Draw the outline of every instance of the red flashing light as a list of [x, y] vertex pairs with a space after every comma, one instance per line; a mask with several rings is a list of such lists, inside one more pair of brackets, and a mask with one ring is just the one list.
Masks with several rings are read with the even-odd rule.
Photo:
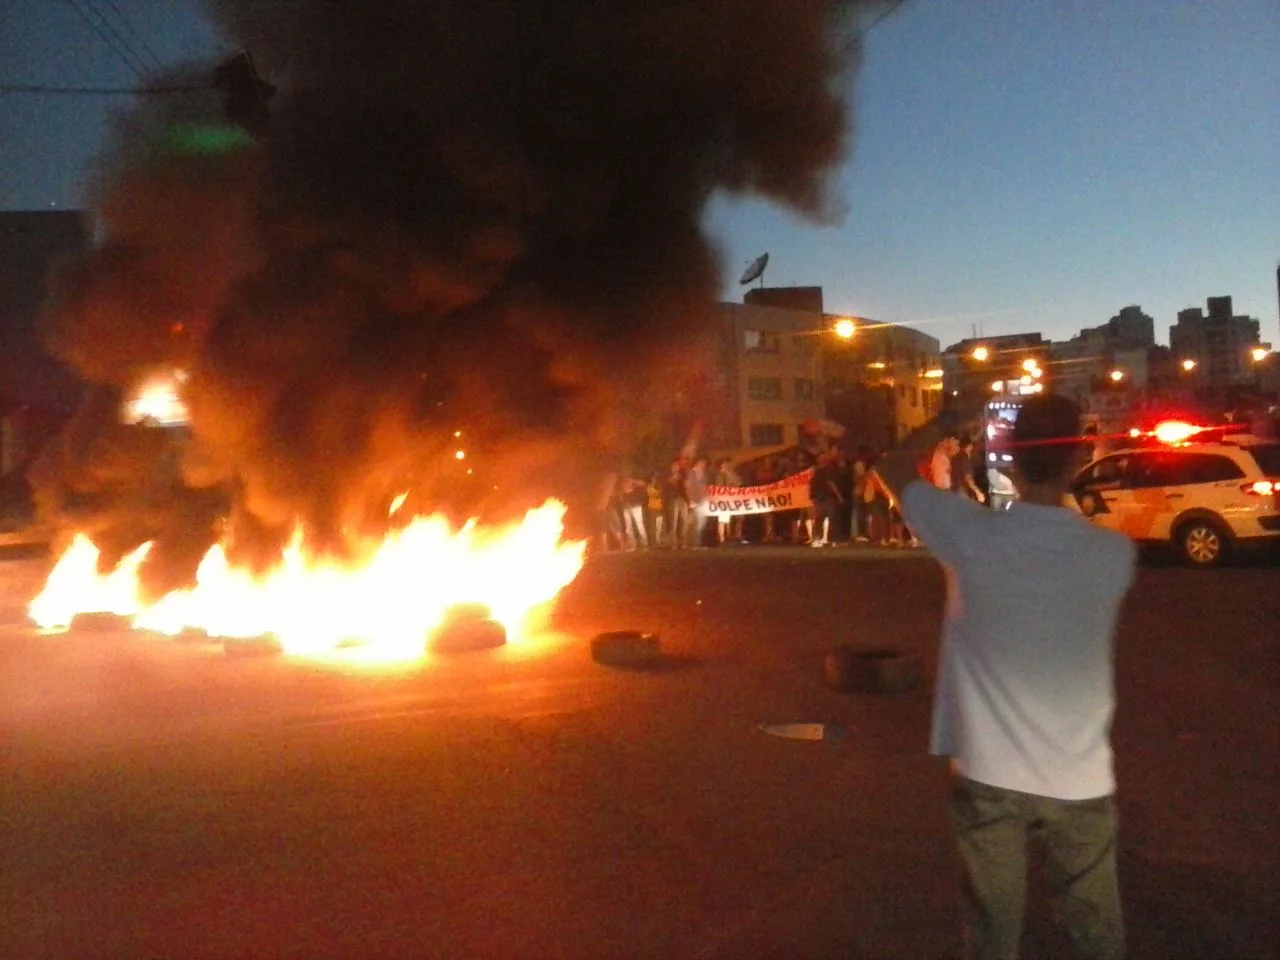
[[1183, 443], [1192, 437], [1202, 432], [1205, 428], [1180, 421], [1162, 421], [1156, 425], [1150, 435], [1162, 443], [1171, 444]]

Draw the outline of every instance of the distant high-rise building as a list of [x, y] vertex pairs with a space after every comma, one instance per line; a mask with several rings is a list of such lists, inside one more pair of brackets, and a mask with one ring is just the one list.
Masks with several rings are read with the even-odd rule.
[[1154, 319], [1143, 312], [1140, 306], [1132, 305], [1123, 308], [1103, 326], [1111, 346], [1140, 347], [1150, 347], [1155, 345], [1154, 326]]
[[1198, 307], [1178, 311], [1176, 324], [1170, 328], [1170, 346], [1177, 361], [1192, 360], [1204, 384], [1220, 386], [1246, 384], [1252, 381], [1256, 373], [1250, 351], [1260, 345], [1260, 325], [1257, 319], [1234, 314], [1231, 296], [1221, 296], [1206, 299], [1207, 313]]

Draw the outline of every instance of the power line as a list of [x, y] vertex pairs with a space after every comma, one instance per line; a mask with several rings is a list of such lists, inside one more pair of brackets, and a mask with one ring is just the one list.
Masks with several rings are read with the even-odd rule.
[[[107, 23], [107, 31], [86, 12], [85, 8], [81, 6], [76, 0], [65, 1], [98, 36], [108, 48], [114, 52], [136, 76], [141, 77], [146, 68], [128, 46], [119, 40], [119, 34]], [[118, 39], [113, 42], [112, 34]]]
[[892, 14], [905, 3], [905, 0], [892, 0], [887, 7], [876, 16], [869, 25], [860, 32], [860, 36], [864, 37], [883, 21]]
[[92, 95], [115, 96], [156, 95], [185, 94], [213, 88], [205, 85], [130, 88], [126, 87], [64, 87], [40, 85], [0, 84], [0, 93], [10, 93], [44, 95]]
[[[103, 0], [115, 15], [117, 19], [134, 38], [148, 56], [155, 67], [161, 67], [162, 63], [159, 57], [145, 39], [134, 27], [130, 19], [124, 14], [113, 0]], [[92, 0], [85, 1], [92, 5]], [[104, 19], [108, 19], [101, 12]]]

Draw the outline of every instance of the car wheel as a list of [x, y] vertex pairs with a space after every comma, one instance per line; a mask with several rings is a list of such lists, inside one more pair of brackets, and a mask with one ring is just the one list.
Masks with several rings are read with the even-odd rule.
[[1196, 519], [1186, 523], [1180, 528], [1177, 541], [1181, 557], [1185, 563], [1193, 567], [1206, 568], [1217, 566], [1224, 560], [1230, 549], [1229, 539], [1220, 525], [1211, 520], [1203, 519]]

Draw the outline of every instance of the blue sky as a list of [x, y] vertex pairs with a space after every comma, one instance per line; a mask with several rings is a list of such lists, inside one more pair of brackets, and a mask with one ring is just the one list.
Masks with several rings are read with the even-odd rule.
[[[968, 335], [977, 323], [985, 334], [1038, 330], [1055, 339], [1104, 321], [1126, 304], [1137, 303], [1154, 317], [1162, 340], [1177, 311], [1219, 294], [1234, 295], [1236, 310], [1261, 319], [1264, 339], [1280, 345], [1275, 270], [1280, 257], [1280, 4], [1272, 0], [909, 0], [871, 32], [854, 89], [855, 144], [834, 185], [847, 213], [839, 225], [815, 225], [756, 201], [718, 198], [708, 213], [708, 229], [723, 249], [725, 299], [741, 299], [737, 278], [748, 260], [769, 251], [769, 285], [823, 285], [828, 310], [921, 326], [946, 343]], [[79, 205], [86, 165], [101, 143], [112, 98], [0, 95], [0, 209]], [[0, 6], [0, 84], [129, 85], [135, 76], [64, 0], [5, 0]], [[193, 1], [114, 0], [138, 36], [119, 29], [148, 60], [138, 37], [164, 62], [215, 55], [222, 46]]]

